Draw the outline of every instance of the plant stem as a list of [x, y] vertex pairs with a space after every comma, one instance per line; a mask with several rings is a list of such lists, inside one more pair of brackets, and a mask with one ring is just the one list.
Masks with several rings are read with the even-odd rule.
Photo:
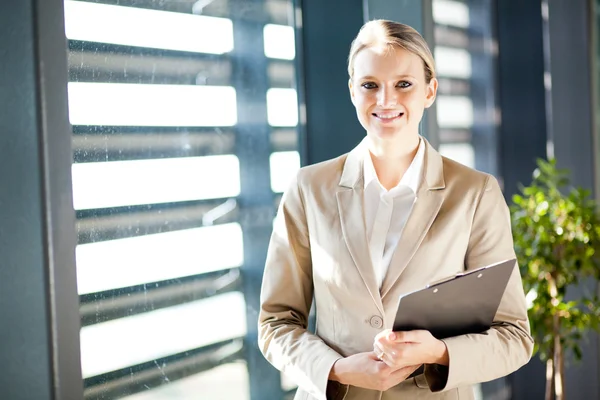
[[[564, 366], [562, 346], [560, 336], [560, 317], [556, 310], [553, 314], [553, 324], [552, 329], [554, 342], [553, 349], [553, 360], [554, 384], [555, 400], [564, 400]], [[560, 303], [557, 297], [558, 293], [557, 289], [555, 276], [552, 275], [548, 280], [551, 297], [551, 302], [553, 306], [557, 306]]]
[[553, 400], [553, 399], [554, 391], [553, 393], [554, 385], [554, 376], [553, 359], [551, 356], [546, 362], [546, 381], [545, 396], [545, 400]]
[[560, 341], [560, 337], [558, 333], [559, 322], [559, 318], [556, 314], [553, 318], [554, 318], [555, 329], [554, 344], [554, 377], [556, 400], [564, 400], [565, 396], [564, 389], [564, 362], [563, 358], [562, 345]]

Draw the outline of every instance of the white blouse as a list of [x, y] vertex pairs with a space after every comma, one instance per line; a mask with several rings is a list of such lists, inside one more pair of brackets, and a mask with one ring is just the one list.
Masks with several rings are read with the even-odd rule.
[[419, 148], [412, 162], [398, 185], [388, 191], [380, 184], [376, 174], [370, 153], [368, 149], [364, 164], [364, 214], [371, 259], [379, 287], [381, 286], [386, 274], [392, 257], [402, 234], [403, 229], [417, 199], [416, 194], [420, 183], [423, 167], [425, 147], [424, 141], [420, 140]]

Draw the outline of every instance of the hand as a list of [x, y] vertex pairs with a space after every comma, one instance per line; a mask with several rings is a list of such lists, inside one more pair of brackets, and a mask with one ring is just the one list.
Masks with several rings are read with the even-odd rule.
[[329, 380], [333, 380], [345, 384], [372, 390], [385, 391], [403, 381], [413, 373], [421, 365], [409, 366], [402, 368], [393, 368], [380, 361], [375, 354], [371, 352], [355, 354], [354, 355], [338, 360], [333, 366], [329, 376]]
[[391, 368], [403, 368], [411, 365], [434, 364], [449, 365], [448, 353], [445, 343], [437, 339], [429, 332], [425, 330], [419, 330], [400, 332], [394, 332], [390, 330], [385, 330], [376, 336], [374, 343], [374, 353]]

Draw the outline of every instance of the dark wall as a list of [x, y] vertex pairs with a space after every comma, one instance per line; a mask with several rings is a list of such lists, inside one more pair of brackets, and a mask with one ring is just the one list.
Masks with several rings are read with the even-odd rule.
[[[593, 92], [594, 88], [591, 69], [593, 56], [591, 45], [591, 23], [595, 23], [590, 2], [586, 1], [566, 2], [559, 0], [548, 0], [548, 21], [549, 65], [552, 78], [549, 102], [551, 108], [549, 116], [552, 126], [552, 139], [558, 166], [571, 170], [571, 183], [594, 192], [595, 173], [594, 165]], [[583, 358], [578, 364], [569, 356], [566, 371], [566, 396], [571, 399], [600, 399], [600, 365], [598, 335], [589, 333], [582, 344]], [[569, 288], [568, 297], [577, 298], [585, 293], [594, 293], [598, 282], [588, 282], [576, 287]]]
[[[559, 0], [515, 2], [496, 0], [499, 55], [498, 71], [499, 102], [502, 116], [499, 135], [501, 176], [503, 176], [505, 193], [508, 199], [517, 192], [519, 184], [530, 184], [536, 159], [554, 155], [560, 167], [570, 169], [573, 184], [594, 190], [594, 140], [592, 108], [593, 86], [590, 49], [592, 41], [590, 19], [593, 14], [587, 0], [568, 2]], [[583, 344], [584, 358], [580, 364], [569, 361], [566, 368], [566, 392], [569, 399], [599, 399], [599, 353], [597, 335], [589, 335], [588, 341]], [[530, 363], [510, 377], [514, 400], [544, 398], [545, 384], [545, 367], [535, 356]], [[569, 289], [570, 297], [580, 294], [585, 290], [583, 286]], [[594, 290], [595, 283], [590, 283], [588, 289]]]
[[540, 1], [508, 1], [496, 0], [496, 14], [498, 49], [498, 103], [501, 114], [501, 121], [498, 134], [499, 142], [499, 175], [503, 178], [505, 194], [509, 197], [517, 191], [519, 183], [528, 184], [531, 180], [531, 175], [535, 167], [535, 158], [546, 156], [546, 114], [544, 80], [544, 50], [542, 34], [543, 30]]
[[70, 173], [72, 156], [70, 128], [67, 117], [67, 69], [62, 0], [0, 2], [0, 121], [0, 252], [2, 256], [0, 266], [0, 400], [14, 400], [77, 399], [83, 397], [79, 353], [79, 320], [75, 273], [75, 235]]
[[51, 399], [51, 360], [47, 343], [48, 337], [47, 282], [44, 269], [44, 249], [42, 230], [41, 177], [38, 169], [40, 149], [37, 140], [39, 125], [36, 113], [37, 105], [34, 32], [33, 19], [34, 8], [30, 1], [5, 3], [0, 4], [0, 48], [2, 53], [0, 67], [0, 150], [0, 180], [2, 187], [0, 194], [0, 253], [2, 257], [0, 264], [0, 344], [0, 399]]
[[364, 130], [358, 121], [349, 95], [347, 66], [346, 62], [352, 41], [363, 24], [363, 5], [361, 0], [346, 0], [342, 7], [339, 2], [316, 0], [301, 0], [302, 14], [302, 27], [299, 45], [302, 56], [298, 71], [304, 74], [300, 81], [304, 84], [299, 88], [300, 104], [305, 106], [305, 118], [302, 112], [302, 105], [300, 116], [306, 120], [301, 152], [304, 156], [303, 165], [311, 164], [335, 157], [349, 151], [361, 141], [365, 134]]

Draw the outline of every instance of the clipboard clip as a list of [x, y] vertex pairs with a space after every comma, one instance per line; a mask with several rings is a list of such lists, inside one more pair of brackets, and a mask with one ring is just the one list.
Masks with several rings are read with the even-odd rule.
[[427, 284], [426, 288], [428, 288], [447, 282], [463, 276], [467, 274], [468, 273], [457, 273], [457, 274], [447, 277], [441, 279], [437, 281]]
[[484, 271], [496, 265], [501, 264], [503, 263], [501, 262], [488, 266], [486, 266], [458, 273], [454, 275], [444, 278], [441, 279], [428, 284], [425, 288], [429, 288], [461, 277], [464, 276]]
[[455, 276], [451, 276], [430, 283], [426, 285], [426, 288], [429, 288], [452, 280], [456, 277]]

